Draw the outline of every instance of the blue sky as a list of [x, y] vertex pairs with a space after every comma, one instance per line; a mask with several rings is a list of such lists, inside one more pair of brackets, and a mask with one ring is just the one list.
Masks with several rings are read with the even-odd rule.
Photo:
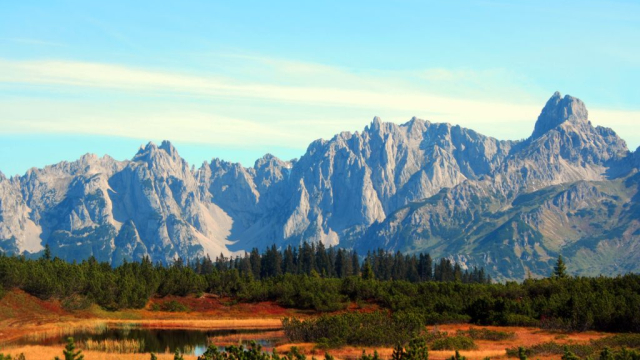
[[594, 123], [615, 129], [634, 150], [640, 143], [640, 132], [635, 129], [640, 119], [640, 3], [629, 1], [357, 1], [288, 2], [196, 1], [167, 2], [121, 1], [6, 1], [0, 12], [0, 171], [8, 175], [22, 174], [29, 168], [77, 158], [85, 153], [109, 154], [118, 159], [131, 158], [142, 143], [170, 139], [184, 158], [197, 166], [215, 156], [250, 166], [267, 151], [285, 159], [301, 156], [310, 141], [344, 131], [362, 130], [375, 115], [400, 124], [415, 116], [433, 121], [459, 124], [502, 139], [527, 138], [544, 103], [555, 90], [584, 99]]

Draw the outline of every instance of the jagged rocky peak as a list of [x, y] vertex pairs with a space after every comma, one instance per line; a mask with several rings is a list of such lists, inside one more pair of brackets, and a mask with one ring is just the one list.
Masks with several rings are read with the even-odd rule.
[[417, 128], [424, 129], [424, 126], [430, 124], [430, 122], [426, 120], [421, 119], [415, 116], [413, 116], [409, 121], [402, 125], [406, 127], [411, 131], [417, 127]]
[[167, 140], [163, 140], [159, 148], [160, 149], [161, 149], [168, 153], [172, 158], [176, 158], [179, 157], [178, 153], [174, 146], [168, 141]]
[[382, 121], [380, 117], [379, 116], [375, 116], [372, 121], [370, 125], [365, 126], [364, 131], [364, 132], [368, 132], [379, 131], [382, 125]]
[[[48, 244], [56, 255], [68, 260], [81, 260], [91, 255], [116, 264], [149, 255], [153, 261], [171, 262], [177, 256], [191, 258], [276, 245], [280, 247], [305, 241], [316, 241], [365, 251], [378, 247], [406, 252], [426, 251], [435, 256], [462, 259], [464, 266], [483, 266], [499, 279], [523, 278], [529, 269], [534, 274], [548, 274], [555, 257], [562, 252], [574, 270], [588, 261], [591, 265], [584, 271], [618, 273], [640, 271], [637, 172], [640, 167], [640, 148], [631, 154], [622, 140], [610, 129], [591, 126], [585, 106], [579, 99], [555, 93], [542, 110], [531, 139], [524, 141], [500, 141], [454, 124], [431, 122], [414, 117], [402, 124], [383, 121], [377, 116], [360, 132], [346, 132], [312, 142], [299, 160], [283, 161], [268, 153], [249, 166], [213, 158], [194, 171], [169, 141], [142, 146], [131, 162], [88, 154], [73, 162], [63, 162], [7, 180], [0, 172], [0, 251], [14, 253], [37, 252]], [[617, 180], [630, 173], [629, 181]]]
[[380, 117], [376, 116], [375, 116], [372, 121], [371, 126], [372, 128], [376, 128], [380, 126], [382, 122]]
[[142, 146], [132, 160], [135, 162], [147, 164], [148, 168], [158, 172], [158, 174], [162, 176], [173, 175], [185, 175], [190, 172], [190, 168], [185, 160], [181, 158], [174, 146], [170, 142], [165, 140], [161, 144], [159, 147], [154, 143], [150, 142], [143, 147]]
[[254, 164], [254, 169], [258, 169], [262, 168], [266, 166], [273, 166], [274, 164], [283, 165], [284, 167], [285, 162], [281, 160], [277, 157], [269, 153], [267, 153], [262, 157], [256, 160]]
[[134, 158], [134, 160], [145, 160], [158, 154], [158, 150], [162, 150], [173, 159], [181, 158], [173, 145], [167, 140], [163, 140], [159, 148], [155, 143], [151, 141], [144, 146], [141, 146]]
[[588, 113], [585, 104], [579, 99], [566, 94], [563, 98], [560, 93], [556, 91], [553, 95], [547, 102], [537, 120], [532, 136], [533, 139], [537, 138], [566, 121], [588, 121]]

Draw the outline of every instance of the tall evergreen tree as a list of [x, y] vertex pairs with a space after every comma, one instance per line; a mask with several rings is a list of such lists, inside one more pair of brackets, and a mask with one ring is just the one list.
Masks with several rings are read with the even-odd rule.
[[283, 257], [283, 273], [290, 274], [295, 274], [296, 272], [296, 264], [294, 251], [290, 245], [289, 245], [284, 252]]
[[362, 276], [363, 279], [367, 280], [371, 280], [375, 279], [375, 276], [373, 268], [370, 262], [369, 261], [365, 261], [364, 265], [363, 263], [363, 268], [361, 272]]
[[250, 254], [250, 260], [253, 276], [256, 279], [260, 279], [261, 273], [261, 257], [258, 249], [257, 248], [253, 248]]
[[48, 260], [47, 261], [52, 259], [52, 256], [49, 244], [48, 243], [45, 247], [43, 255], [44, 260]]
[[566, 266], [563, 259], [561, 255], [560, 254], [557, 260], [554, 269], [553, 276], [556, 278], [565, 278], [567, 277]]

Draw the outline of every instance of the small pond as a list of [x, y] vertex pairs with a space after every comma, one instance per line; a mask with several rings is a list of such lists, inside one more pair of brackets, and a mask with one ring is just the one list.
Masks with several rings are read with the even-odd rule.
[[[253, 341], [261, 345], [264, 351], [270, 351], [278, 344], [283, 342], [283, 332], [276, 329], [268, 330], [200, 330], [168, 329], [151, 329], [136, 327], [108, 327], [95, 331], [84, 331], [76, 332], [70, 336], [74, 338], [76, 344], [80, 349], [119, 353], [172, 353], [177, 350], [185, 354], [200, 356], [211, 345], [215, 345], [222, 350], [225, 346], [242, 344], [246, 345]], [[32, 339], [26, 338], [18, 342], [23, 345], [34, 344], [49, 346], [64, 344], [69, 336], [45, 338], [43, 339]]]

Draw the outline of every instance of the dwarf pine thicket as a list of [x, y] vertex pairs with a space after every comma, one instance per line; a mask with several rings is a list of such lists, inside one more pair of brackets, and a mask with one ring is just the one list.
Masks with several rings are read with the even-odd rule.
[[[295, 346], [283, 355], [279, 355], [275, 349], [270, 353], [264, 351], [260, 345], [252, 341], [247, 348], [243, 345], [235, 346], [228, 346], [221, 352], [216, 345], [209, 346], [205, 352], [196, 359], [200, 360], [307, 360], [307, 356], [301, 353]], [[600, 360], [640, 360], [640, 353], [636, 350], [629, 350], [624, 347], [615, 350], [605, 347], [597, 353], [593, 352], [586, 356], [580, 356], [573, 352], [571, 348], [565, 346], [561, 353], [561, 360], [588, 360], [595, 359], [594, 354]], [[404, 344], [396, 344], [392, 354], [391, 360], [429, 360], [429, 348], [423, 337], [417, 337]], [[83, 360], [84, 356], [81, 351], [75, 351], [75, 346], [72, 338], [70, 338], [63, 352], [66, 360]], [[508, 356], [517, 358], [521, 360], [528, 360], [528, 357], [532, 352], [520, 346], [515, 352], [511, 349], [507, 349]], [[354, 360], [383, 360], [376, 351], [369, 355], [363, 350], [363, 354]], [[466, 356], [462, 356], [457, 349], [454, 355], [446, 360], [466, 360]], [[184, 360], [182, 354], [176, 350], [173, 360]], [[325, 353], [324, 360], [336, 360], [329, 353]], [[0, 360], [14, 360], [11, 356], [0, 355]], [[17, 360], [26, 360], [25, 355], [21, 354], [14, 359]], [[157, 355], [149, 354], [151, 360], [157, 360]], [[58, 356], [53, 360], [59, 360]], [[490, 360], [489, 356], [484, 360]], [[317, 359], [312, 356], [312, 360]]]
[[372, 303], [386, 311], [416, 315], [424, 325], [452, 322], [472, 322], [478, 324], [526, 326], [574, 330], [595, 330], [619, 332], [640, 332], [640, 276], [631, 274], [615, 277], [570, 277], [562, 271], [549, 278], [492, 284], [482, 269], [466, 271], [444, 259], [434, 265], [428, 255], [408, 256], [381, 251], [369, 254], [363, 263], [359, 263], [355, 253], [306, 244], [299, 249], [287, 249], [281, 252], [272, 247], [262, 254], [255, 250], [243, 258], [202, 259], [189, 264], [179, 260], [169, 266], [155, 265], [146, 259], [140, 262], [126, 263], [114, 268], [107, 263], [98, 263], [94, 258], [75, 264], [46, 256], [34, 261], [21, 256], [0, 256], [0, 286], [6, 290], [17, 288], [42, 299], [59, 298], [67, 309], [79, 309], [95, 303], [109, 310], [128, 308], [143, 308], [151, 297], [199, 295], [206, 292], [244, 302], [273, 301], [282, 306], [324, 312], [344, 309], [351, 303]]

